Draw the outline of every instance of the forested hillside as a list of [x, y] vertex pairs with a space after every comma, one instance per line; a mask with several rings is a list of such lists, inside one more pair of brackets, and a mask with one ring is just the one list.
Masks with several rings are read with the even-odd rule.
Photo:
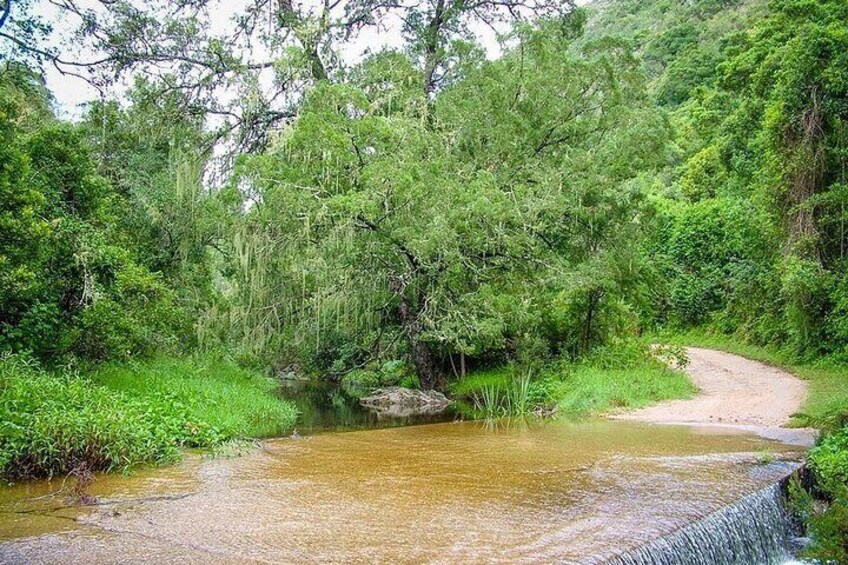
[[[19, 477], [69, 471], [91, 450], [62, 436], [64, 420], [42, 430], [44, 453], [32, 453], [34, 421], [44, 421], [44, 397], [112, 393], [104, 403], [165, 403], [171, 433], [151, 430], [159, 450], [118, 457], [107, 444], [91, 463], [96, 469], [171, 458], [174, 445], [204, 445], [281, 429], [293, 419], [292, 407], [268, 395], [268, 375], [289, 374], [365, 386], [399, 383], [476, 398], [474, 388], [503, 387], [505, 401], [479, 408], [496, 415], [554, 405], [588, 411], [639, 405], [690, 392], [685, 382], [650, 358], [647, 337], [695, 332], [776, 351], [785, 362], [826, 367], [831, 393], [815, 397], [800, 422], [838, 430], [848, 412], [848, 268], [848, 4], [841, 0], [600, 0], [582, 9], [566, 3], [435, 2], [412, 6], [368, 0], [350, 3], [339, 17], [328, 4], [320, 14], [259, 2], [234, 19], [233, 37], [215, 36], [192, 2], [168, 12], [110, 3], [83, 16], [79, 41], [99, 56], [68, 64], [41, 38], [47, 31], [28, 2], [5, 2], [11, 16], [0, 33], [0, 348], [4, 352], [3, 385], [3, 427], [0, 468]], [[89, 104], [78, 124], [58, 120], [41, 74], [49, 63], [84, 74], [103, 88], [122, 78], [129, 89]], [[341, 57], [351, 38], [397, 12], [403, 17], [404, 49], [372, 52], [354, 64]], [[241, 422], [201, 411], [218, 388], [238, 385], [257, 395]], [[505, 26], [504, 54], [490, 61], [470, 30], [487, 24]], [[245, 55], [253, 33], [273, 60], [256, 63]], [[96, 414], [80, 416], [80, 430], [111, 426]], [[273, 414], [280, 426], [257, 426], [258, 414]], [[846, 451], [835, 446], [829, 455], [844, 462]], [[63, 457], [51, 452], [50, 441], [62, 444]]]

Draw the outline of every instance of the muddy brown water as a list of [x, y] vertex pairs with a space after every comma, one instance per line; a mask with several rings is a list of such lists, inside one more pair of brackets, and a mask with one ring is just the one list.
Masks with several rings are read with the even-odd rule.
[[66, 507], [60, 481], [28, 483], [0, 489], [0, 563], [466, 563], [599, 562], [674, 531], [778, 480], [797, 465], [801, 448], [727, 428], [665, 426], [619, 421], [593, 421], [580, 423], [464, 422], [339, 433], [266, 441], [262, 447], [236, 457], [209, 458], [192, 455], [177, 466], [143, 471], [130, 476], [100, 476], [91, 489], [99, 504], [86, 507]]

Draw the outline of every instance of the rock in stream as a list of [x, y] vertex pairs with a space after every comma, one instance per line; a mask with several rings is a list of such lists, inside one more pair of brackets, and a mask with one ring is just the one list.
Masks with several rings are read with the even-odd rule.
[[452, 402], [442, 394], [436, 391], [423, 391], [410, 389], [402, 387], [386, 387], [376, 389], [368, 396], [362, 398], [360, 402], [363, 406], [376, 411], [383, 415], [394, 417], [406, 417], [418, 415], [431, 415], [443, 412]]

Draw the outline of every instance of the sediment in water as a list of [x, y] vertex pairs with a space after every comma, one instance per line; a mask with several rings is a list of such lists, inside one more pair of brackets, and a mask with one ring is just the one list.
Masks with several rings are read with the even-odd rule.
[[787, 562], [791, 557], [787, 548], [789, 540], [795, 531], [795, 525], [787, 509], [783, 481], [752, 494], [664, 537], [652, 541], [640, 547], [605, 561], [610, 565], [775, 565]]

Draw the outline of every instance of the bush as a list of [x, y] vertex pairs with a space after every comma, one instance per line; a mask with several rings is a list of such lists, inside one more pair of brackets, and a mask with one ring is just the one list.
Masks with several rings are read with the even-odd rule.
[[839, 431], [828, 436], [810, 452], [808, 467], [815, 475], [817, 483], [821, 489], [827, 493], [835, 494], [844, 489], [848, 488], [848, 427], [844, 427]]
[[185, 313], [178, 308], [176, 293], [166, 286], [161, 276], [128, 261], [118, 267], [112, 275], [114, 281], [108, 288], [108, 292], [83, 310], [78, 317], [77, 328], [73, 333], [75, 339], [70, 346], [71, 351], [84, 358], [96, 360], [125, 359], [138, 355], [149, 355], [154, 352], [173, 349], [179, 333], [188, 334], [180, 329], [186, 327]]
[[93, 471], [125, 471], [139, 465], [165, 463], [179, 459], [181, 447], [213, 447], [231, 439], [272, 435], [291, 428], [296, 420], [296, 410], [291, 404], [272, 395], [273, 382], [222, 360], [177, 360], [162, 358], [142, 363], [106, 365], [87, 378], [71, 371], [47, 372], [20, 355], [0, 359], [0, 474], [12, 478], [48, 477], [71, 472], [80, 467]]
[[[762, 298], [759, 288], [749, 288], [750, 281], [756, 281], [761, 271], [770, 268], [772, 240], [764, 218], [752, 207], [729, 199], [715, 198], [703, 200], [689, 206], [667, 210], [666, 225], [660, 236], [655, 253], [659, 263], [672, 266], [667, 269], [669, 298], [671, 302], [670, 320], [680, 326], [698, 325], [709, 321], [713, 314], [723, 309], [732, 301], [744, 300], [749, 304]], [[743, 290], [748, 296], [738, 296]]]
[[124, 395], [101, 387], [92, 386], [76, 373], [68, 372], [57, 374], [48, 373], [20, 357], [9, 357], [0, 362], [0, 474], [12, 478], [49, 477], [58, 474], [67, 474], [83, 464], [91, 471], [122, 471], [138, 464], [156, 464], [179, 459], [178, 443], [174, 441], [168, 430], [180, 424], [163, 420], [161, 412], [152, 417], [152, 407], [146, 403], [131, 399]]
[[410, 365], [401, 360], [388, 360], [379, 365], [371, 363], [364, 368], [352, 370], [343, 377], [342, 383], [345, 388], [356, 395], [367, 392], [375, 388], [386, 386], [398, 386], [415, 389], [421, 388], [417, 376]]
[[826, 563], [845, 563], [848, 559], [848, 426], [828, 436], [809, 453], [808, 466], [813, 475], [817, 492], [825, 499], [824, 504], [816, 503], [813, 497], [798, 484], [792, 486], [791, 497], [794, 508], [806, 524], [812, 543], [804, 552], [804, 556]]

